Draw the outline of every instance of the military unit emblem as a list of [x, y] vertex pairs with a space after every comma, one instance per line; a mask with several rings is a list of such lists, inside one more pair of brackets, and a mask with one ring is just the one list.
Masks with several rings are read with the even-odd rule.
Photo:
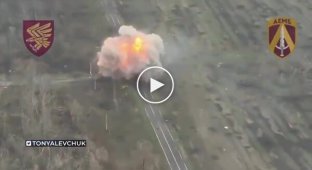
[[295, 19], [291, 18], [283, 17], [278, 17], [269, 19], [267, 24], [268, 28], [269, 46], [269, 50], [274, 53], [277, 57], [283, 58], [287, 56], [293, 52], [295, 48], [296, 42], [297, 27], [297, 23]]
[[24, 43], [27, 49], [33, 54], [39, 57], [46, 53], [49, 50], [53, 43], [54, 37], [54, 24], [53, 20], [24, 20], [23, 23], [23, 35]]
[[[268, 20], [267, 26], [268, 28], [268, 36], [269, 50], [279, 57], [284, 58], [289, 55], [294, 51], [296, 45], [297, 39], [296, 41], [297, 35], [297, 23], [295, 19], [286, 17], [276, 17]], [[54, 37], [54, 20], [23, 20], [23, 37], [26, 48], [33, 54], [39, 57], [45, 54], [49, 50], [53, 43]]]

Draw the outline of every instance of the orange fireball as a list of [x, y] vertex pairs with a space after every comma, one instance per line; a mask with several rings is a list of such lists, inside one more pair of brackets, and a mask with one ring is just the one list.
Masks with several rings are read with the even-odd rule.
[[160, 65], [160, 58], [164, 51], [163, 42], [160, 36], [156, 34], [147, 34], [143, 32], [137, 30], [132, 26], [122, 25], [118, 31], [119, 35], [114, 37], [109, 37], [104, 40], [101, 50], [97, 54], [98, 61], [97, 64], [99, 68], [99, 73], [106, 77], [110, 76], [113, 78], [122, 78], [129, 79], [138, 74], [141, 70], [150, 65]]
[[143, 47], [143, 42], [142, 38], [138, 37], [135, 38], [135, 39], [132, 47], [135, 52], [141, 52]]
[[135, 38], [129, 41], [126, 41], [126, 39], [123, 43], [122, 41], [121, 48], [122, 52], [126, 54], [130, 55], [134, 53], [141, 53], [141, 55], [144, 50], [144, 43], [142, 38], [140, 37], [135, 37]]
[[121, 58], [121, 63], [120, 63], [122, 68], [127, 68], [131, 63], [132, 59], [137, 58], [143, 59], [146, 60], [147, 58], [145, 52], [144, 41], [142, 37], [136, 36], [138, 37], [131, 38], [130, 40], [128, 39], [124, 39], [124, 40], [121, 44], [120, 48], [123, 54], [124, 54], [122, 60]]

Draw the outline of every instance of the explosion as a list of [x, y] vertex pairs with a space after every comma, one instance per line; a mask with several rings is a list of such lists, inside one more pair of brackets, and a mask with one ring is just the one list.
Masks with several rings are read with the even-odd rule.
[[143, 42], [142, 38], [138, 37], [136, 37], [134, 43], [133, 44], [133, 48], [136, 52], [140, 52], [142, 50], [143, 46]]
[[99, 72], [103, 77], [121, 78], [129, 79], [141, 72], [145, 68], [149, 66], [161, 66], [160, 58], [164, 53], [164, 47], [163, 42], [160, 36], [155, 34], [146, 34], [137, 30], [131, 26], [121, 26], [119, 29], [119, 36], [114, 37], [110, 37], [104, 40], [101, 50], [97, 54], [97, 65], [99, 69]]

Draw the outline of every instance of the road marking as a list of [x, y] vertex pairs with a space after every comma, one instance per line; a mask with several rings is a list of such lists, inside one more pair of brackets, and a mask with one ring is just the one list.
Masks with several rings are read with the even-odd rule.
[[149, 106], [154, 116], [156, 116], [154, 111], [150, 104], [149, 105]]
[[185, 169], [188, 170], [188, 168], [184, 162]]
[[150, 121], [150, 123], [156, 136], [161, 147], [168, 163], [171, 170], [172, 170], [172, 167], [169, 160], [167, 155], [160, 140], [158, 135], [153, 124], [149, 115], [148, 114], [147, 108], [145, 106], [145, 112], [147, 115]]
[[[164, 124], [164, 125], [170, 136], [173, 141], [175, 141], [172, 134], [171, 133], [167, 125], [168, 124]], [[160, 109], [158, 109], [158, 110], [161, 116], [162, 115], [163, 115]]]
[[145, 106], [145, 112], [149, 120], [151, 119], [149, 115], [148, 113], [147, 115], [147, 108]]
[[[175, 143], [175, 141], [172, 134], [171, 133], [171, 132], [168, 127], [166, 123], [163, 123], [171, 138], [174, 143]], [[186, 170], [188, 170], [187, 166], [186, 165], [185, 161], [182, 156], [181, 152], [177, 149], [178, 152], [181, 159], [184, 163], [184, 166]], [[159, 114], [162, 115], [163, 115], [160, 109], [158, 109]]]
[[[164, 137], [170, 151], [174, 159], [176, 164], [179, 169], [179, 170], [181, 169], [177, 161], [175, 156], [172, 151], [167, 139], [165, 135], [164, 134], [162, 127], [159, 123], [160, 122], [157, 122], [160, 129]], [[174, 144], [175, 144], [175, 141], [168, 127], [165, 122], [161, 123], [164, 125], [170, 136]], [[182, 156], [179, 150], [177, 150], [181, 159], [183, 162], [185, 169], [186, 170], [188, 170], [188, 166], [187, 168], [185, 161]], [[153, 115], [156, 116], [156, 114], [152, 106], [150, 105], [152, 104], [148, 104]], [[158, 109], [158, 113], [159, 113], [160, 120], [163, 120], [162, 115], [162, 113], [160, 109]], [[150, 93], [151, 97], [154, 98], [153, 94]], [[144, 93], [145, 96], [146, 94], [146, 92], [142, 92]]]
[[179, 155], [181, 159], [183, 159], [182, 156], [180, 152], [178, 152]]
[[173, 141], [175, 141], [168, 127], [169, 126], [164, 125], [170, 136]]
[[[168, 147], [169, 147], [169, 149], [174, 159], [175, 163], [176, 163], [179, 170], [180, 170], [180, 168], [175, 156], [173, 153], [169, 143], [166, 136], [165, 135], [163, 131], [162, 127], [159, 123], [158, 121], [157, 123], [164, 137]], [[153, 114], [155, 115], [155, 113], [150, 103], [149, 105]]]
[[[148, 104], [154, 116], [156, 116], [153, 110], [153, 109], [150, 104]], [[145, 97], [146, 95], [146, 93], [144, 92]], [[152, 94], [151, 93], [151, 95], [152, 95]], [[153, 99], [153, 96], [152, 97]]]
[[158, 121], [158, 125], [164, 137], [167, 144], [172, 155], [174, 159], [176, 164], [177, 164], [178, 169], [180, 170], [180, 168], [175, 156], [174, 155], [171, 148], [169, 143], [166, 137], [160, 124], [159, 123]]
[[116, 19], [118, 24], [121, 25], [120, 19], [119, 19], [118, 15], [116, 15]]
[[181, 159], [182, 161], [183, 159], [185, 169], [188, 170], [188, 169], [184, 160], [180, 151], [178, 151], [179, 155]]

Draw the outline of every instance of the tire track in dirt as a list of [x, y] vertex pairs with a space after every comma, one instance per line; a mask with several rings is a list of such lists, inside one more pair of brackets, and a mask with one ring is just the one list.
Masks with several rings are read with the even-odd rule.
[[[245, 33], [238, 32], [236, 35], [242, 44], [247, 45], [250, 43], [257, 43], [258, 39], [254, 36], [252, 36], [256, 34], [250, 29], [249, 21], [248, 23], [247, 17], [238, 14], [231, 15], [229, 11], [235, 10], [231, 2], [227, 1], [219, 1], [205, 0], [206, 3], [210, 8], [216, 16], [222, 27], [231, 27], [226, 31], [233, 30], [231, 31], [241, 30]], [[289, 150], [289, 146], [297, 146], [283, 137], [277, 137], [275, 133], [268, 129], [270, 134], [270, 139], [278, 143], [284, 143], [279, 146], [280, 153], [281, 157], [285, 154], [294, 161], [294, 163], [302, 169], [304, 169], [300, 162], [300, 157], [295, 155], [299, 155], [293, 151]], [[278, 12], [272, 8], [276, 6], [268, 6], [270, 5], [254, 0], [250, 2], [258, 9], [260, 6], [260, 11], [267, 12], [265, 15], [262, 14], [263, 17], [269, 17], [270, 15], [275, 16]], [[287, 125], [286, 118], [283, 117], [283, 112], [278, 108], [271, 108], [272, 112], [278, 112], [278, 114], [272, 117], [272, 118], [276, 125], [278, 129], [284, 129]], [[266, 118], [264, 118], [260, 115], [253, 118], [256, 120], [262, 119], [263, 124], [256, 123], [258, 126], [262, 128], [270, 127], [271, 125]], [[286, 9], [293, 8], [291, 6], [281, 0], [276, 3], [282, 4], [282, 8]], [[254, 16], [254, 13], [248, 13], [246, 9], [245, 10], [247, 16]], [[292, 169], [289, 167], [283, 167], [285, 168]], [[220, 11], [215, 10], [220, 8]], [[287, 162], [287, 159], [283, 161]]]
[[[230, 17], [228, 13], [226, 13], [223, 7], [220, 3], [218, 3], [219, 1], [206, 0], [204, 1], [208, 9], [209, 8], [211, 10], [214, 15], [216, 19], [220, 24], [221, 28], [224, 30], [225, 34], [229, 35], [231, 37], [230, 40], [233, 43], [231, 44], [235, 44], [238, 42], [237, 37], [237, 35], [233, 34], [230, 33], [234, 30], [235, 30], [236, 26], [232, 20], [230, 19], [225, 19]], [[236, 37], [233, 37], [234, 36]]]
[[[299, 155], [304, 155], [297, 149], [298, 147], [305, 151], [305, 148], [301, 147], [306, 145], [298, 145], [302, 142], [296, 142], [288, 140], [285, 136], [289, 133], [291, 133], [287, 127], [288, 125], [287, 118], [283, 115], [285, 114], [278, 104], [274, 101], [270, 104], [265, 102], [263, 103], [265, 97], [260, 94], [254, 94], [261, 98], [262, 102], [259, 103], [257, 107], [252, 107], [241, 103], [239, 106], [244, 110], [249, 113], [254, 113], [250, 114], [251, 120], [255, 120], [252, 128], [248, 128], [252, 131], [249, 135], [250, 140], [256, 143], [260, 143], [263, 147], [267, 147], [269, 152], [273, 151], [278, 155], [278, 159], [273, 159], [273, 163], [277, 168], [282, 170], [287, 169], [292, 170], [292, 167], [288, 166], [290, 160], [287, 158], [290, 158], [292, 162], [296, 166], [303, 170], [306, 168], [302, 164], [302, 160], [305, 159]], [[273, 121], [277, 129], [281, 130], [281, 134], [277, 134], [277, 132], [272, 131], [272, 123], [269, 122], [269, 118]], [[260, 138], [254, 135], [256, 133], [255, 129], [261, 129], [265, 136]], [[265, 105], [266, 109], [266, 112], [270, 112], [270, 118], [263, 117], [262, 109]], [[302, 141], [296, 134], [296, 141]], [[274, 104], [274, 107], [270, 106]]]
[[[248, 20], [248, 17], [253, 15], [250, 13], [248, 13], [247, 9], [237, 9], [241, 7], [239, 7], [234, 5], [232, 1], [225, 1], [209, 0], [205, 0], [206, 5], [212, 10], [215, 15], [215, 16], [227, 34], [230, 34], [230, 32], [234, 32], [235, 38], [239, 41], [236, 41], [232, 39], [232, 42], [241, 44], [245, 46], [247, 46], [253, 44], [259, 44], [259, 42], [258, 37], [254, 36], [257, 35], [253, 30], [249, 29], [253, 27], [252, 23]], [[239, 11], [238, 13], [232, 12], [234, 11]]]

